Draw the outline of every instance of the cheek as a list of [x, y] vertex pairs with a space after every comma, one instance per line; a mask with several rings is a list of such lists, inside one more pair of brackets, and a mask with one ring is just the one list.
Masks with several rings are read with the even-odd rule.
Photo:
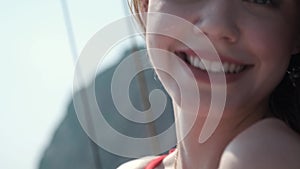
[[153, 48], [155, 49], [168, 50], [168, 44], [171, 43], [171, 39], [165, 36], [157, 34], [147, 34], [146, 39], [146, 43], [148, 50]]
[[274, 14], [270, 14], [268, 17], [248, 15], [244, 16], [245, 18], [242, 24], [242, 28], [243, 32], [245, 46], [249, 46], [252, 53], [257, 57], [258, 61], [274, 62], [278, 61], [284, 64], [289, 61], [289, 57], [291, 54], [293, 47], [293, 41], [295, 33], [294, 29], [295, 25], [291, 20], [291, 15], [284, 13], [278, 13]]
[[278, 24], [267, 23], [263, 23], [259, 22], [257, 23], [253, 22], [252, 26], [248, 25], [244, 34], [247, 41], [244, 42], [248, 48], [249, 52], [258, 65], [267, 70], [270, 69], [274, 70], [283, 71], [287, 68], [290, 59], [292, 48], [293, 40], [291, 31], [290, 26], [282, 24], [284, 22], [274, 22]]
[[173, 0], [150, 0], [149, 7], [149, 12], [161, 12], [175, 15], [180, 13], [184, 13], [182, 12], [187, 11], [186, 6], [188, 5], [184, 5], [187, 3], [179, 3]]
[[292, 31], [291, 27], [287, 25], [282, 22], [266, 22], [264, 23], [255, 21], [251, 21], [249, 25], [244, 25], [242, 34], [241, 43], [240, 42], [241, 47], [249, 57], [253, 60], [255, 64], [255, 68], [251, 77], [251, 85], [248, 92], [254, 95], [250, 97], [255, 97], [258, 101], [264, 99], [268, 98], [268, 97], [274, 89], [280, 82], [285, 74], [290, 60], [293, 40]]
[[150, 61], [160, 81], [168, 93], [176, 102], [179, 105], [181, 101], [180, 96], [180, 89], [178, 85], [178, 78], [173, 74], [177, 71], [173, 69], [176, 67], [179, 67], [178, 62], [175, 61], [177, 60], [171, 59], [169, 58], [173, 56], [168, 55], [171, 52], [167, 52], [163, 50], [156, 48], [147, 48]]
[[163, 85], [167, 91], [172, 97], [173, 98], [181, 98], [178, 96], [179, 90], [178, 86], [176, 82], [176, 81], [170, 72], [174, 72], [172, 70], [172, 64], [177, 64], [175, 63], [171, 63], [172, 60], [169, 59], [169, 55], [173, 54], [168, 50], [168, 44], [170, 43], [171, 39], [165, 36], [150, 34], [146, 35], [146, 40], [147, 50], [150, 61], [152, 65], [155, 69], [156, 74], [157, 74], [160, 81]]

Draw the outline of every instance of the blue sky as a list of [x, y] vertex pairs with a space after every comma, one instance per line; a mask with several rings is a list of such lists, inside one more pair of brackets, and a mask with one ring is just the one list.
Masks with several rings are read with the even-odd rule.
[[[54, 131], [64, 115], [66, 106], [71, 98], [73, 77], [73, 58], [70, 51], [60, 0], [44, 1], [31, 0], [27, 1], [22, 1], [12, 0], [10, 1], [1, 1], [0, 12], [0, 18], [1, 22], [0, 31], [1, 60], [0, 65], [0, 75], [1, 79], [0, 98], [0, 131], [1, 135], [0, 146], [0, 168], [7, 169], [30, 169], [37, 168], [39, 159], [44, 149], [48, 144]], [[84, 1], [78, 0], [67, 1], [79, 53], [91, 36], [102, 27], [119, 18], [124, 16], [124, 12], [122, 0], [111, 1], [93, 0]]]

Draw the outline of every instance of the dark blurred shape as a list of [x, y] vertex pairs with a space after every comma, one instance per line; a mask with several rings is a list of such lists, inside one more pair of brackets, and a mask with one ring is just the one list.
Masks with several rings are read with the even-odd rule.
[[[67, 113], [65, 117], [57, 129], [50, 144], [45, 151], [43, 156], [40, 162], [39, 169], [114, 169], [121, 164], [131, 159], [129, 158], [121, 157], [106, 151], [94, 143], [90, 139], [83, 130], [77, 118], [72, 100], [68, 106]], [[148, 124], [142, 124], [133, 122], [126, 119], [118, 113], [113, 103], [111, 93], [111, 80], [114, 72], [118, 64], [127, 56], [135, 50], [131, 49], [124, 52], [123, 57], [118, 63], [97, 76], [95, 80], [96, 96], [99, 106], [103, 115], [109, 124], [116, 130], [128, 136], [141, 138], [159, 134], [167, 129], [172, 125], [174, 120], [170, 97], [168, 97], [168, 102], [164, 113], [157, 119], [155, 121]], [[132, 103], [138, 110], [144, 110], [149, 108], [149, 103], [145, 101], [145, 97], [148, 98], [149, 91], [156, 89], [164, 90], [162, 86], [158, 80], [155, 80], [153, 70], [148, 70], [139, 74], [132, 80], [129, 91], [129, 95]], [[76, 94], [86, 93], [87, 89], [83, 89]], [[146, 93], [146, 96], [140, 93]]]

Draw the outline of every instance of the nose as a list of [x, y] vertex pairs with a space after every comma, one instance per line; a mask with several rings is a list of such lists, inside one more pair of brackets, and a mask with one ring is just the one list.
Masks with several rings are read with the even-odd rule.
[[219, 40], [234, 43], [238, 41], [240, 34], [240, 30], [239, 30], [237, 21], [238, 11], [235, 10], [234, 7], [233, 3], [228, 3], [228, 1], [226, 0], [210, 0], [205, 4], [204, 4], [197, 14], [195, 21], [194, 19], [194, 24], [211, 40]]

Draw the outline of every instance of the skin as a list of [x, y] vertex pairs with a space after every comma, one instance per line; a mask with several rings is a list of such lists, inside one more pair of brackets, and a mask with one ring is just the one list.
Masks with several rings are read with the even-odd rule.
[[[297, 10], [295, 1], [287, 0], [281, 5], [280, 9], [243, 1], [233, 0], [229, 3], [223, 0], [203, 1], [199, 2], [194, 0], [177, 0], [173, 1], [167, 0], [150, 0], [148, 6], [148, 12], [159, 12], [166, 13], [181, 17], [194, 24], [207, 35], [216, 49], [221, 55], [225, 55], [248, 64], [253, 64], [254, 66], [242, 79], [235, 83], [228, 84], [227, 106], [230, 110], [227, 112], [238, 111], [248, 105], [248, 111], [254, 111], [267, 108], [268, 96], [280, 81], [285, 73], [290, 59], [291, 54], [296, 48], [296, 42], [295, 35], [298, 34], [296, 27], [297, 18], [295, 14]], [[146, 36], [148, 48], [157, 48], [168, 51], [173, 52], [180, 43], [173, 39], [160, 36]], [[179, 93], [178, 88], [174, 87], [174, 82], [166, 77], [161, 76], [161, 80], [175, 101], [179, 104]], [[201, 88], [199, 89], [202, 94], [209, 92], [210, 88], [206, 87], [200, 83]], [[159, 25], [164, 22], [164, 17], [156, 18], [156, 22], [151, 23]], [[173, 71], [178, 65], [166, 64], [169, 70]], [[160, 32], [161, 27], [149, 26], [155, 31]], [[250, 104], [248, 98], [257, 98]], [[206, 103], [211, 99], [208, 95]]]
[[[198, 89], [201, 94], [201, 102], [197, 118], [193, 127], [190, 131], [178, 144], [179, 156], [178, 154], [177, 168], [222, 169], [254, 168], [259, 169], [300, 168], [297, 159], [293, 158], [283, 160], [282, 156], [277, 156], [278, 152], [284, 152], [284, 157], [300, 157], [300, 140], [298, 135], [280, 121], [275, 119], [262, 120], [264, 116], [270, 112], [268, 102], [270, 94], [282, 79], [288, 66], [291, 54], [299, 52], [299, 17], [297, 13], [299, 6], [298, 0], [281, 0], [275, 1], [276, 5], [261, 4], [249, 1], [233, 0], [149, 0], [149, 2], [143, 1], [143, 12], [158, 12], [171, 14], [185, 19], [195, 25], [206, 35], [220, 55], [224, 55], [252, 66], [238, 80], [226, 84], [227, 91], [225, 108], [221, 121], [211, 137], [205, 143], [199, 143], [198, 139], [209, 109], [211, 99], [210, 94], [211, 90], [208, 84], [197, 81]], [[180, 106], [181, 101], [179, 88], [171, 77], [162, 72], [158, 72], [159, 77], [166, 89], [172, 97], [175, 113], [177, 132], [181, 133], [181, 127], [188, 122], [184, 117], [189, 110]], [[157, 35], [146, 35], [147, 48], [157, 48], [174, 53], [182, 44], [175, 39]], [[182, 64], [164, 64], [167, 70], [173, 71], [186, 81], [192, 81], [193, 77], [182, 74]], [[156, 17], [150, 28], [160, 32], [161, 24], [165, 22], [163, 17]], [[174, 164], [174, 154], [166, 158], [160, 168], [172, 168]], [[172, 63], [180, 58], [176, 57], [165, 60], [162, 56], [161, 61], [167, 63]], [[147, 28], [151, 18], [143, 18]], [[150, 54], [150, 58], [155, 67], [154, 56]], [[179, 28], [183, 25], [177, 24], [178, 30], [187, 30]], [[257, 153], [247, 153], [253, 151]]]

